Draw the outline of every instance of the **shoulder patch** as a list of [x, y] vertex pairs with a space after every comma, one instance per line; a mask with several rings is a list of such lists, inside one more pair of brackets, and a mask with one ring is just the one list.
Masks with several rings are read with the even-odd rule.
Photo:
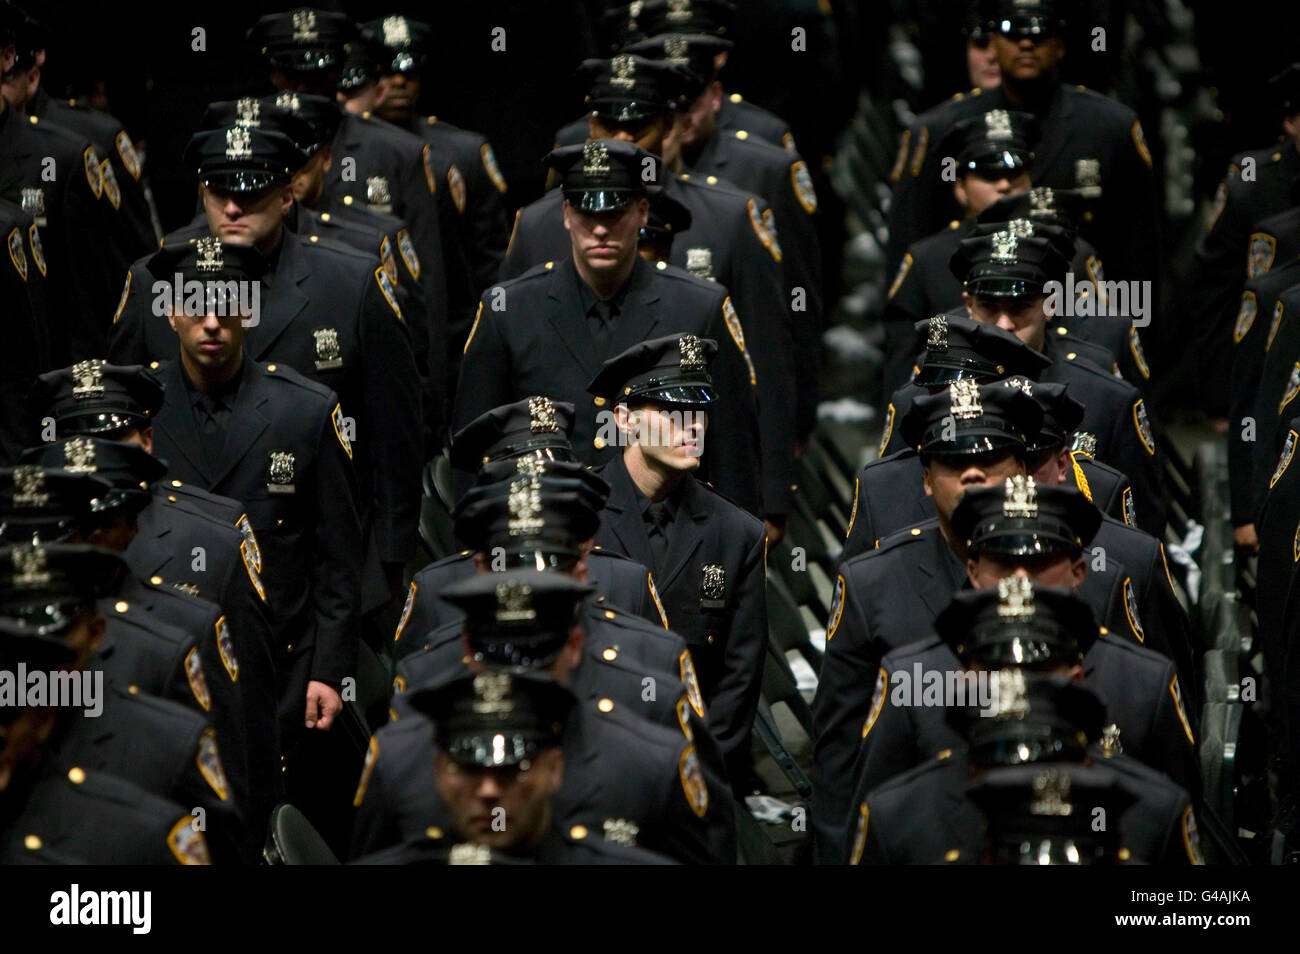
[[250, 564], [252, 569], [259, 573], [262, 569], [262, 559], [260, 547], [251, 524], [246, 514], [241, 514], [236, 523], [236, 527], [244, 538], [242, 546], [246, 562]]
[[1124, 488], [1122, 495], [1123, 514], [1126, 525], [1133, 527], [1137, 527], [1133, 488], [1129, 486]]
[[132, 278], [132, 272], [128, 270], [127, 275], [118, 305], [113, 317], [114, 324], [119, 320], [127, 302], [131, 288]]
[[1284, 311], [1283, 303], [1279, 300], [1275, 305], [1274, 312], [1265, 345], [1265, 352], [1269, 351], [1280, 326]]
[[480, 154], [483, 166], [490, 179], [499, 192], [505, 193], [508, 187], [506, 181], [501, 173], [491, 146], [485, 142], [480, 148]]
[[1138, 155], [1150, 169], [1153, 165], [1152, 156], [1146, 143], [1140, 121], [1135, 120], [1131, 128], [1131, 137]]
[[340, 444], [345, 451], [350, 460], [353, 456], [353, 452], [351, 443], [347, 433], [347, 422], [342, 413], [340, 404], [337, 404], [331, 416], [333, 427]]
[[827, 641], [831, 640], [836, 632], [842, 616], [845, 584], [842, 574], [837, 574], [829, 615], [827, 629]]
[[1175, 590], [1171, 574], [1169, 570], [1166, 553], [1163, 542], [1159, 542], [1158, 544], [1164, 570], [1166, 574], [1166, 578], [1171, 592], [1174, 592]]
[[392, 247], [392, 243], [387, 235], [384, 235], [381, 241], [379, 249], [379, 257], [385, 271], [391, 282], [397, 283], [399, 278], [397, 270], [395, 258]]
[[910, 270], [914, 262], [913, 257], [910, 253], [905, 253], [895, 277], [887, 293], [887, 298], [892, 299], [897, 292]]
[[653, 575], [649, 570], [647, 573], [647, 585], [650, 596], [654, 604], [665, 629], [670, 628], [663, 605], [654, 582]]
[[750, 199], [747, 204], [747, 208], [751, 226], [762, 244], [777, 262], [781, 262], [781, 253], [774, 245], [773, 237], [769, 233], [755, 199]]
[[1174, 675], [1169, 685], [1169, 691], [1173, 699], [1176, 711], [1189, 743], [1195, 746], [1195, 738], [1183, 705], [1182, 699], [1181, 688], [1177, 675]]
[[212, 700], [197, 647], [191, 649], [185, 658], [186, 674], [191, 691], [199, 705], [204, 711], [211, 711]]
[[448, 167], [447, 176], [448, 186], [454, 205], [459, 213], [464, 214], [467, 203], [466, 185], [463, 176], [457, 166], [453, 163]]
[[1193, 865], [1204, 865], [1205, 861], [1200, 848], [1198, 831], [1192, 806], [1189, 804], [1183, 811], [1181, 822], [1183, 841], [1189, 862]]
[[899, 149], [893, 166], [889, 175], [890, 181], [895, 182], [899, 180], [906, 165], [908, 156], [910, 151], [911, 137], [911, 130], [906, 128], [901, 135]]
[[29, 245], [32, 259], [44, 278], [47, 273], [46, 261], [43, 254], [43, 248], [40, 237], [39, 230], [36, 224], [32, 224], [28, 230]]
[[773, 249], [774, 253], [778, 259], [783, 257], [782, 247], [779, 240], [779, 233], [776, 227], [774, 215], [772, 209], [768, 208], [763, 212], [762, 219], [765, 228], [773, 244]]
[[1294, 454], [1297, 442], [1300, 437], [1294, 429], [1289, 429], [1275, 469], [1269, 483], [1269, 489], [1271, 490], [1288, 468]]
[[395, 297], [394, 286], [382, 264], [376, 268], [374, 273], [375, 279], [384, 297], [399, 320], [403, 320], [403, 315]]
[[1126, 616], [1132, 632], [1140, 644], [1144, 644], [1145, 638], [1145, 633], [1140, 619], [1135, 591], [1130, 578], [1126, 577], [1123, 586], [1124, 605]]
[[1248, 253], [1247, 272], [1248, 279], [1254, 279], [1268, 272], [1272, 265], [1276, 249], [1276, 238], [1267, 233], [1255, 232], [1250, 237]]
[[1144, 447], [1150, 455], [1155, 456], [1155, 444], [1146, 409], [1143, 399], [1139, 398], [1133, 406], [1133, 414], [1136, 431]]
[[724, 320], [730, 335], [746, 361], [751, 385], [757, 386], [756, 371], [752, 359], [745, 347], [745, 340], [740, 320], [729, 295], [724, 301], [722, 308]]
[[1244, 290], [1242, 295], [1233, 335], [1234, 343], [1240, 343], [1253, 325], [1257, 312], [1257, 298], [1255, 292], [1250, 290]]
[[363, 767], [352, 803], [353, 807], [358, 807], [362, 805], [367, 788], [372, 776], [376, 760], [379, 752], [379, 748], [376, 736], [372, 734], [369, 741]]
[[1220, 182], [1212, 202], [1210, 215], [1206, 227], [1206, 231], [1211, 231], [1214, 227], [1226, 206], [1228, 195], [1227, 186], [1225, 182]]
[[853, 503], [846, 533], [846, 540], [851, 533], [854, 523], [859, 504], [860, 484], [860, 478], [855, 476]]
[[1150, 370], [1138, 332], [1135, 327], [1130, 327], [1129, 336], [1129, 348], [1136, 368], [1145, 381], [1150, 379]]
[[867, 804], [864, 800], [859, 807], [859, 816], [849, 862], [853, 866], [859, 866], [864, 852], [869, 822], [869, 809]]
[[1295, 533], [1293, 537], [1293, 563], [1300, 563], [1300, 522], [1298, 522]]
[[96, 199], [102, 198], [104, 185], [98, 158], [93, 147], [89, 145], [83, 152], [83, 163], [86, 177], [90, 188]]
[[216, 642], [221, 660], [232, 682], [237, 682], [240, 669], [230, 628], [226, 618], [223, 614], [217, 621], [214, 628]]
[[422, 150], [422, 164], [429, 193], [433, 195], [437, 193], [436, 177], [434, 173], [430, 157], [431, 153], [431, 145], [425, 144]]
[[679, 657], [679, 673], [688, 698], [698, 717], [705, 718], [705, 708], [697, 675], [689, 649], [684, 649]]
[[476, 314], [464, 346], [463, 353], [467, 353], [479, 325], [483, 311], [483, 304], [481, 300], [477, 309]]
[[399, 252], [412, 278], [418, 281], [420, 277], [421, 264], [407, 228], [402, 228], [397, 233], [397, 243]]
[[1281, 400], [1278, 406], [1278, 413], [1281, 414], [1288, 405], [1296, 396], [1300, 391], [1300, 362], [1295, 362], [1293, 368], [1289, 377]]
[[196, 761], [200, 772], [205, 780], [223, 802], [229, 800], [229, 785], [219, 753], [215, 730], [211, 727], [204, 729], [200, 737]]
[[878, 672], [868, 713], [864, 722], [861, 734], [861, 739], [865, 740], [874, 726], [883, 708], [888, 682], [888, 674], [882, 666]]
[[790, 168], [790, 177], [794, 193], [802, 208], [809, 214], [813, 214], [817, 208], [817, 199], [811, 175], [805, 161], [799, 160], [792, 164]]
[[697, 817], [704, 817], [707, 812], [709, 803], [709, 794], [706, 781], [702, 772], [694, 745], [689, 745], [679, 758], [679, 777], [688, 803]]
[[919, 176], [929, 144], [929, 132], [928, 127], [923, 126], [917, 139], [916, 148], [912, 155], [910, 166], [910, 172], [913, 178]]
[[24, 248], [21, 229], [16, 226], [11, 231], [7, 240], [9, 255], [14, 266], [23, 281], [27, 282], [28, 268], [27, 258]]
[[130, 138], [126, 130], [120, 130], [115, 137], [115, 144], [121, 160], [124, 167], [134, 179], [139, 180], [142, 173], [142, 164]]
[[121, 201], [121, 193], [109, 159], [104, 159], [100, 165], [100, 169], [104, 193], [115, 210], [120, 209]]
[[693, 743], [694, 741], [693, 730], [690, 724], [690, 712], [692, 708], [691, 704], [687, 696], [683, 695], [678, 701], [675, 707], [677, 718], [682, 732], [687, 741]]
[[418, 591], [418, 584], [412, 579], [395, 634], [394, 642], [399, 641], [403, 633], [405, 627], [409, 621], [413, 608], [413, 603]]
[[211, 865], [211, 859], [204, 835], [193, 827], [194, 817], [186, 815], [176, 822], [167, 836], [167, 844], [173, 855], [181, 865]]
[[887, 415], [878, 450], [878, 458], [885, 456], [885, 451], [891, 440], [896, 411], [894, 404], [890, 402], [887, 409]]

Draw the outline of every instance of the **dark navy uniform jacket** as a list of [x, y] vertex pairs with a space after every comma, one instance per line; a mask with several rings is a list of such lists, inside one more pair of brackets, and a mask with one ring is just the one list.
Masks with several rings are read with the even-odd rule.
[[0, 198], [0, 239], [4, 244], [7, 261], [0, 260], [0, 298], [5, 304], [0, 327], [7, 344], [0, 358], [0, 458], [7, 467], [15, 463], [23, 448], [36, 444], [39, 422], [30, 420], [26, 412], [26, 397], [36, 377], [50, 368], [48, 330], [49, 319], [45, 283], [45, 264], [39, 233], [31, 217], [16, 204]]

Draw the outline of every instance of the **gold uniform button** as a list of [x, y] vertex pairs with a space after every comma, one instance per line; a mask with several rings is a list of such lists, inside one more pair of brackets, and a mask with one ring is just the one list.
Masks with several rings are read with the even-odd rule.
[[606, 398], [598, 396], [593, 398], [593, 402], [595, 406], [599, 407], [603, 407], [606, 403]]
[[711, 645], [714, 641], [714, 637], [711, 633], [707, 637], [707, 643]]
[[605, 610], [604, 614], [607, 619], [614, 619], [616, 616], [615, 612], [611, 610]]
[[922, 532], [920, 528], [912, 528], [909, 533], [913, 536], [919, 536]]
[[959, 859], [960, 854], [957, 849], [951, 849], [946, 852], [944, 857], [946, 862], [953, 862]]
[[1129, 849], [1125, 848], [1121, 848], [1117, 854], [1119, 861], [1128, 861], [1130, 858], [1130, 853]]
[[1071, 352], [1067, 354], [1067, 360], [1074, 360], [1078, 354], [1076, 352]]
[[156, 585], [163, 585], [163, 579], [157, 575], [153, 575], [150, 579], [151, 584]]
[[179, 480], [173, 480], [171, 483], [172, 486], [178, 488], [182, 486], [182, 482]]
[[603, 698], [597, 702], [598, 710], [604, 713], [608, 713], [612, 711], [614, 707], [614, 704], [612, 700], [608, 698]]
[[427, 838], [432, 839], [441, 839], [444, 835], [443, 830], [436, 826], [429, 826], [425, 833]]
[[128, 688], [128, 693], [134, 695], [139, 694], [140, 690], [137, 685], [130, 685]]
[[159, 362], [153, 360], [150, 364], [150, 368], [156, 370], [159, 366]]
[[319, 241], [319, 237], [316, 235], [311, 235], [309, 238], [311, 242], [315, 243]]
[[735, 134], [736, 139], [745, 140], [748, 138], [749, 134], [746, 130], [738, 130]]
[[177, 499], [174, 495], [169, 495], [167, 499], [168, 499], [169, 502], [174, 503], [178, 500]]
[[594, 438], [593, 443], [594, 447], [599, 450], [606, 448], [606, 443], [604, 439], [598, 436]]
[[1058, 335], [1063, 336], [1068, 334], [1068, 329], [1062, 326], [1057, 328]]
[[946, 759], [951, 757], [952, 753], [952, 749], [945, 749], [936, 754], [937, 759], [942, 760]]
[[68, 775], [69, 780], [75, 784], [83, 784], [86, 778], [84, 770], [79, 767], [74, 767], [69, 770]]
[[24, 846], [29, 850], [35, 851], [40, 849], [42, 846], [42, 841], [36, 834], [30, 834], [25, 837], [24, 842]]
[[575, 840], [581, 840], [586, 838], [588, 834], [588, 829], [582, 825], [575, 825], [570, 830], [570, 837]]
[[612, 648], [608, 648], [602, 652], [602, 658], [607, 661], [613, 661], [617, 658], [618, 654], [616, 650]]
[[659, 270], [665, 270], [668, 268], [668, 264], [663, 261], [657, 261], [655, 267]]
[[320, 217], [323, 221], [328, 222], [332, 219], [329, 213], [322, 213]]
[[706, 183], [713, 185], [717, 184], [718, 180], [716, 176], [709, 175], [706, 179]]
[[124, 613], [128, 611], [130, 605], [125, 601], [117, 601], [114, 606], [115, 611], [119, 613]]
[[355, 199], [349, 195], [345, 196], [343, 200], [345, 205], [352, 205]]
[[293, 649], [293, 644], [289, 643], [286, 647], [286, 652], [291, 652]]

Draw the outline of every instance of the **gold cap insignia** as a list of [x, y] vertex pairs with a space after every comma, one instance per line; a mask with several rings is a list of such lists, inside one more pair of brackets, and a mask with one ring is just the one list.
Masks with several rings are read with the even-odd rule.
[[1054, 214], [1057, 210], [1054, 190], [1050, 187], [1041, 186], [1031, 188], [1029, 192], [1030, 211], [1031, 215]]
[[95, 473], [97, 469], [94, 444], [90, 438], [78, 437], [67, 442], [64, 446], [65, 469], [77, 473]]
[[537, 532], [544, 527], [545, 523], [541, 516], [543, 510], [540, 479], [535, 476], [523, 476], [511, 481], [507, 500], [510, 516], [507, 524], [509, 535], [516, 536]]
[[1123, 748], [1120, 739], [1121, 731], [1117, 724], [1112, 723], [1103, 727], [1100, 742], [1100, 746], [1107, 757], [1123, 753]]
[[496, 585], [497, 609], [495, 615], [497, 622], [523, 622], [535, 620], [537, 614], [531, 603], [532, 587], [528, 584], [511, 581]]
[[483, 672], [476, 675], [473, 681], [474, 700], [473, 711], [480, 714], [501, 714], [510, 712], [514, 709], [511, 697], [512, 689], [512, 678], [508, 673], [496, 672]]
[[48, 584], [51, 578], [48, 568], [46, 551], [43, 547], [19, 546], [13, 550], [12, 560], [14, 573], [14, 585], [21, 587], [39, 587]]
[[1083, 431], [1079, 431], [1074, 434], [1071, 451], [1079, 452], [1091, 457], [1095, 457], [1097, 440], [1095, 435], [1089, 432]]
[[1006, 110], [995, 109], [984, 113], [985, 130], [987, 137], [991, 139], [1009, 139], [1013, 136], [1010, 114]]
[[706, 367], [702, 345], [699, 338], [693, 335], [685, 335], [679, 338], [680, 362], [680, 370], [684, 373], [694, 373], [704, 371]]
[[689, 20], [691, 15], [691, 4], [690, 0], [667, 0], [667, 20], [671, 22], [683, 22]]
[[1035, 615], [1033, 583], [1026, 578], [1016, 577], [1007, 577], [998, 581], [998, 595], [999, 601], [997, 613], [1000, 618], [1013, 619], [1031, 618]]
[[317, 18], [314, 10], [304, 8], [292, 12], [293, 40], [299, 42], [313, 42], [319, 39], [317, 28]]
[[614, 57], [611, 61], [611, 85], [621, 89], [631, 89], [635, 84], [635, 70], [636, 64], [634, 58], [628, 54]]
[[950, 384], [949, 388], [951, 416], [959, 420], [969, 420], [979, 418], [983, 413], [978, 384], [970, 379], [962, 379]]
[[282, 91], [277, 96], [275, 100], [275, 105], [279, 107], [295, 113], [300, 113], [300, 102], [296, 93], [291, 91]]
[[927, 351], [942, 352], [948, 350], [948, 328], [945, 314], [933, 315], [929, 320], [929, 327], [926, 345]]
[[993, 693], [990, 717], [1003, 720], [1010, 719], [1020, 719], [1029, 713], [1028, 690], [1023, 670], [1016, 668], [1009, 668], [994, 671]]
[[403, 47], [411, 44], [411, 37], [407, 21], [404, 17], [395, 15], [384, 18], [382, 22], [383, 41], [386, 46], [393, 47]]
[[1005, 499], [1002, 513], [1007, 517], [1034, 518], [1038, 517], [1037, 492], [1035, 478], [1018, 475], [1005, 480]]
[[664, 37], [664, 49], [667, 61], [676, 65], [689, 65], [689, 42], [685, 36], [678, 34], [671, 34]]
[[537, 450], [517, 458], [516, 463], [516, 473], [532, 476], [540, 476], [544, 474], [549, 460], [542, 451]]
[[1004, 380], [1004, 386], [1018, 390], [1028, 396], [1033, 396], [1032, 383], [1029, 379], [1019, 376], [1015, 376]]
[[1008, 224], [1008, 230], [1012, 232], [1017, 236], [1021, 238], [1032, 237], [1034, 234], [1034, 227], [1031, 220], [1023, 218], [1012, 219]]
[[224, 267], [223, 247], [219, 239], [212, 236], [197, 239], [196, 246], [196, 269], [202, 273], [213, 273], [221, 271]]
[[226, 130], [226, 145], [225, 156], [229, 159], [244, 159], [252, 156], [251, 141], [251, 135], [247, 127], [242, 125], [235, 125]]
[[606, 147], [599, 140], [593, 140], [586, 143], [583, 150], [583, 175], [590, 177], [607, 176], [611, 171], [609, 155]]
[[1019, 238], [1013, 231], [1004, 230], [993, 233], [991, 237], [993, 249], [991, 261], [1004, 263], [1017, 261]]
[[243, 126], [258, 126], [260, 121], [260, 101], [251, 97], [243, 97], [236, 101], [237, 118], [236, 123]]
[[102, 381], [102, 363], [98, 360], [92, 359], [79, 362], [73, 365], [71, 371], [74, 381], [73, 394], [74, 398], [81, 399], [102, 396], [105, 390]]
[[532, 433], [553, 433], [559, 430], [554, 404], [549, 397], [542, 396], [534, 396], [527, 399], [530, 419], [530, 429]]
[[1070, 777], [1064, 773], [1048, 772], [1034, 776], [1032, 783], [1033, 798], [1030, 804], [1030, 813], [1034, 815], [1068, 817], [1073, 813], [1073, 805], [1068, 801], [1071, 785]]
[[45, 485], [45, 473], [41, 468], [21, 466], [15, 468], [13, 472], [14, 489], [13, 494], [13, 504], [17, 507], [43, 507], [48, 503], [49, 497]]

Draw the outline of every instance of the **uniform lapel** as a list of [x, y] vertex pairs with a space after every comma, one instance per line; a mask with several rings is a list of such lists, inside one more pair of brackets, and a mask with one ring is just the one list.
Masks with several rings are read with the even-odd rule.
[[220, 484], [235, 466], [244, 460], [254, 444], [269, 425], [269, 420], [263, 415], [262, 406], [269, 400], [263, 381], [264, 371], [256, 362], [249, 360], [246, 355], [242, 381], [230, 417], [230, 426], [227, 431], [220, 463], [215, 471], [212, 483], [214, 487]]
[[951, 601], [956, 588], [951, 585], [947, 572], [947, 562], [955, 558], [936, 524], [926, 535], [929, 552], [924, 557], [910, 562], [916, 571], [912, 577], [914, 590], [930, 612], [931, 618], [936, 617]]
[[170, 561], [169, 549], [163, 541], [170, 534], [171, 529], [166, 520], [161, 518], [161, 504], [155, 496], [147, 507], [142, 510], [137, 518], [138, 531], [136, 536], [129, 545], [127, 555], [135, 557], [135, 565], [144, 571], [147, 576], [160, 575]]
[[603, 522], [618, 540], [623, 554], [647, 567], [653, 566], [653, 557], [639, 507], [638, 495], [627, 472], [621, 454], [599, 472], [610, 485], [611, 491], [603, 513]]
[[704, 541], [709, 511], [704, 492], [693, 476], [687, 474], [684, 478], [683, 492], [677, 515], [672, 524], [665, 562], [666, 568], [660, 588], [666, 591], [672, 587], [676, 579]]
[[570, 255], [553, 268], [547, 284], [547, 304], [546, 317], [557, 337], [582, 369], [587, 382], [594, 378], [603, 363], [587, 325], [576, 283], [580, 280]]
[[1067, 145], [1071, 131], [1071, 99], [1067, 94], [1064, 83], [1058, 85], [1045, 117], [1039, 121], [1044, 134], [1034, 148], [1035, 156], [1032, 168], [1032, 178], [1035, 183], [1046, 183], [1054, 181], [1073, 181], [1075, 170], [1066, 170], [1056, 176], [1052, 175], [1054, 165]]
[[180, 452], [194, 472], [202, 475], [204, 486], [211, 487], [212, 483], [190, 402], [189, 393], [183, 378], [184, 373], [179, 355], [169, 365], [163, 375], [165, 399], [154, 424], [160, 438], [164, 441], [169, 440]]
[[614, 323], [609, 353], [606, 358], [619, 354], [633, 346], [656, 337], [654, 331], [660, 320], [660, 295], [653, 280], [656, 272], [639, 260], [630, 277], [630, 285], [620, 314]]
[[263, 293], [258, 324], [249, 328], [246, 335], [246, 349], [248, 356], [255, 360], [264, 360], [277, 341], [295, 319], [308, 305], [310, 299], [300, 286], [311, 276], [310, 263], [299, 245], [300, 239], [297, 233], [285, 228], [279, 258], [274, 269], [262, 282]]

